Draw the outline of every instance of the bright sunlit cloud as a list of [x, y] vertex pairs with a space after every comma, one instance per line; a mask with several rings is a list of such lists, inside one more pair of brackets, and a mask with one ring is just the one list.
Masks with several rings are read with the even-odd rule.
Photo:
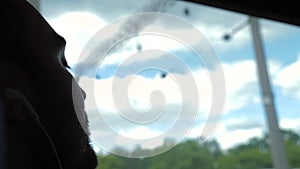
[[275, 84], [279, 86], [283, 92], [284, 93], [291, 96], [296, 96], [294, 97], [300, 98], [300, 77], [298, 73], [299, 71], [300, 73], [300, 53], [297, 61], [291, 64], [286, 66], [278, 72], [275, 78]]
[[300, 118], [295, 118], [291, 119], [287, 118], [286, 119], [282, 119], [280, 122], [280, 126], [285, 129], [291, 129], [297, 132], [300, 132]]
[[[164, 141], [163, 139], [158, 137], [162, 133], [159, 131], [154, 130], [146, 127], [138, 127], [126, 131], [124, 130], [119, 131], [120, 135], [116, 137], [115, 142], [115, 144], [120, 145], [125, 145], [129, 147], [136, 146], [134, 147], [139, 146], [144, 149], [152, 149], [162, 145]], [[136, 140], [132, 142], [128, 141], [128, 139], [123, 139], [123, 137], [119, 137], [122, 135]], [[139, 140], [146, 140], [144, 139], [148, 139], [152, 141], [140, 141], [139, 143]]]
[[216, 137], [220, 142], [221, 147], [226, 150], [242, 143], [253, 137], [262, 137], [264, 133], [262, 128], [252, 128], [254, 129], [242, 130], [237, 130], [229, 132], [227, 131], [220, 132]]
[[66, 46], [65, 53], [67, 61], [70, 66], [72, 66], [77, 63], [77, 61], [83, 49], [83, 48], [91, 37], [98, 31], [107, 24], [100, 18], [94, 14], [87, 12], [69, 12], [62, 15], [57, 18], [51, 19], [49, 20], [49, 24], [53, 27], [56, 32], [66, 39]]

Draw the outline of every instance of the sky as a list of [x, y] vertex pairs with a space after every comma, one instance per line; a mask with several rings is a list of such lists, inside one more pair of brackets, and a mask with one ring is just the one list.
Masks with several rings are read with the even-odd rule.
[[[160, 34], [141, 34], [123, 42], [103, 59], [99, 58], [93, 61], [97, 65], [89, 65], [93, 71], [87, 72], [80, 79], [79, 84], [87, 94], [85, 104], [90, 124], [91, 136], [96, 150], [112, 151], [112, 147], [125, 147], [131, 149], [137, 146], [150, 149], [162, 145], [165, 138], [172, 138], [178, 141], [188, 138], [198, 138], [202, 135], [208, 139], [216, 139], [224, 150], [246, 141], [253, 136], [261, 137], [268, 129], [263, 104], [261, 99], [254, 52], [249, 25], [244, 27], [234, 35], [230, 41], [223, 41], [223, 35], [247, 20], [248, 16], [242, 14], [205, 6], [184, 2], [177, 2], [167, 8], [164, 12], [170, 15], [166, 20], [161, 16], [151, 20], [134, 20], [130, 23], [126, 18], [135, 13], [147, 9], [147, 0], [108, 1], [100, 0], [79, 1], [51, 0], [42, 0], [40, 11], [55, 31], [66, 39], [67, 43], [65, 51], [66, 58], [71, 68], [70, 72], [76, 73], [75, 68], [80, 68], [82, 60], [95, 53], [100, 46], [106, 46], [110, 44], [109, 38], [118, 34], [121, 30], [150, 32], [154, 30], [186, 39], [187, 44], [171, 36], [164, 36]], [[264, 19], [259, 19], [268, 69], [273, 91], [279, 124], [281, 128], [290, 129], [300, 133], [300, 116], [299, 112], [300, 100], [300, 76], [296, 73], [300, 71], [300, 27]], [[144, 28], [136, 25], [141, 22], [145, 23]], [[208, 58], [214, 62], [206, 62], [204, 58]], [[189, 14], [185, 15], [185, 9], [189, 9]], [[197, 50], [201, 51], [201, 56], [197, 55]], [[127, 23], [135, 25], [126, 27]], [[212, 107], [217, 107], [215, 111]]]

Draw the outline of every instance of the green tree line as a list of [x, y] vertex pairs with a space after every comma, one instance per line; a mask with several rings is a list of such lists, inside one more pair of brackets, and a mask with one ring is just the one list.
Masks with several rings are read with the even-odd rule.
[[[194, 139], [186, 140], [175, 146], [175, 147], [164, 153], [156, 156], [142, 159], [128, 158], [117, 156], [112, 154], [98, 155], [98, 161], [99, 165], [97, 169], [252, 169], [273, 168], [269, 144], [270, 140], [269, 136], [266, 134], [261, 138], [256, 137], [249, 139], [246, 143], [238, 145], [226, 151], [222, 151], [217, 140], [211, 140], [200, 144], [198, 140]], [[288, 161], [291, 168], [300, 168], [300, 136], [296, 132], [288, 130], [282, 130], [284, 140], [288, 156]], [[168, 140], [164, 145], [153, 150], [144, 150], [138, 147], [132, 152], [127, 152], [119, 147], [118, 151], [121, 153], [147, 153], [147, 151], [160, 151], [172, 145], [172, 141]]]

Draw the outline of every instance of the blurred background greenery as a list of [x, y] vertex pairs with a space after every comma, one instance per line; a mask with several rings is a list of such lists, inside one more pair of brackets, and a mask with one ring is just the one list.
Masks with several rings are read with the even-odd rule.
[[[254, 137], [250, 139], [246, 143], [238, 145], [230, 149], [225, 152], [220, 149], [219, 143], [215, 140], [211, 140], [200, 144], [198, 139], [189, 139], [184, 141], [165, 153], [157, 156], [141, 159], [126, 158], [110, 154], [98, 154], [98, 159], [99, 165], [97, 169], [195, 169], [199, 168], [204, 169], [258, 169], [273, 168], [270, 151], [268, 144], [269, 140], [269, 137], [266, 133], [263, 138]], [[282, 130], [283, 135], [287, 151], [289, 164], [291, 168], [300, 168], [300, 134], [290, 130]], [[129, 152], [122, 149], [118, 148], [121, 153], [144, 153], [148, 151], [158, 151], [172, 145], [172, 140], [166, 140], [163, 146], [160, 147], [153, 150], [144, 150], [137, 146], [133, 152]]]

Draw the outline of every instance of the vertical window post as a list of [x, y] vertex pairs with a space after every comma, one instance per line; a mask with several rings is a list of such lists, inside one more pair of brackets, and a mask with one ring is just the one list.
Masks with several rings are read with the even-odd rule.
[[286, 152], [283, 139], [282, 134], [279, 128], [278, 121], [276, 114], [276, 110], [275, 108], [273, 94], [271, 88], [271, 84], [269, 79], [265, 57], [259, 25], [258, 19], [255, 17], [250, 17], [251, 35], [252, 33], [253, 46], [255, 50], [256, 62], [258, 72], [258, 75], [263, 102], [267, 120], [269, 132], [271, 140], [271, 148], [273, 163], [275, 169], [289, 169]]

